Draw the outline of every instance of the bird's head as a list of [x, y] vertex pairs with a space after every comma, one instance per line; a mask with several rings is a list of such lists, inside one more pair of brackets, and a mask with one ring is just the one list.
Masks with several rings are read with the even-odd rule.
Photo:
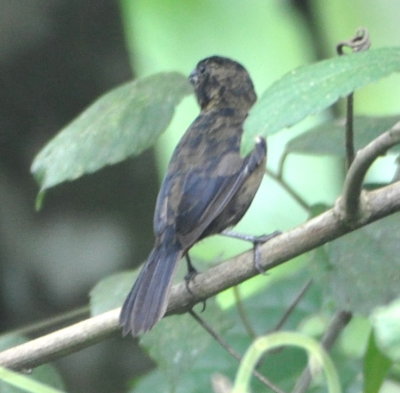
[[230, 107], [247, 112], [256, 100], [256, 96], [253, 84], [247, 71], [242, 65], [228, 58], [217, 56], [213, 56], [200, 61], [193, 72], [189, 75], [189, 80], [194, 87], [196, 97], [202, 110]]

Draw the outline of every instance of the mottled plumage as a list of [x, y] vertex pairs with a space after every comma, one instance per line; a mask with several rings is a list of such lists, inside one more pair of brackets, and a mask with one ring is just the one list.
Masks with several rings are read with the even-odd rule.
[[158, 195], [154, 218], [155, 245], [125, 302], [121, 311], [120, 322], [124, 334], [130, 333], [135, 336], [152, 328], [166, 312], [169, 292], [176, 264], [195, 243], [204, 237], [221, 232], [237, 223], [243, 216], [250, 205], [261, 182], [264, 173], [266, 153], [265, 140], [261, 138], [257, 140], [254, 150], [243, 159], [239, 154], [244, 121], [256, 98], [252, 82], [246, 70], [238, 63], [226, 58], [215, 56], [200, 61], [190, 76], [201, 111], [180, 141], [174, 152]]

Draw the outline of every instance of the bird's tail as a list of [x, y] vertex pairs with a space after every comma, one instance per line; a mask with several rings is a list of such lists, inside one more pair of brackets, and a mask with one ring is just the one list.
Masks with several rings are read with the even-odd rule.
[[127, 297], [123, 305], [120, 316], [120, 324], [123, 328], [123, 334], [126, 335], [130, 332], [134, 337], [149, 330], [162, 318], [166, 311], [168, 303], [168, 297], [173, 275], [177, 262], [182, 256], [182, 251], [180, 246], [175, 242], [163, 242], [160, 245], [155, 247], [150, 254], [137, 279], [133, 287]]

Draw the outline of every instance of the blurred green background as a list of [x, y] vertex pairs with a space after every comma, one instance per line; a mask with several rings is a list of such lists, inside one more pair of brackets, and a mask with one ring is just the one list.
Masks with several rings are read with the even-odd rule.
[[[0, 319], [0, 331], [7, 331], [88, 303], [86, 294], [97, 281], [111, 273], [136, 266], [144, 260], [152, 245], [152, 214], [159, 183], [171, 152], [177, 141], [198, 111], [192, 96], [180, 104], [176, 118], [155, 148], [136, 158], [51, 190], [40, 213], [34, 213], [34, 201], [37, 188], [29, 172], [30, 163], [37, 152], [51, 137], [102, 93], [131, 78], [161, 71], [178, 70], [188, 75], [199, 60], [210, 55], [219, 54], [238, 60], [249, 70], [259, 95], [275, 80], [294, 67], [336, 54], [333, 50], [339, 41], [352, 37], [359, 26], [368, 27], [374, 47], [400, 45], [400, 3], [396, 0], [331, 0], [249, 0], [245, 2], [238, 0], [128, 0], [114, 1], [68, 0], [25, 2], [0, 0]], [[65, 380], [69, 392], [120, 392], [134, 372], [141, 373], [150, 366], [133, 342], [115, 339], [67, 357], [57, 363]], [[285, 178], [310, 205], [319, 202], [331, 204], [341, 190], [343, 163], [328, 158], [292, 156], [286, 165]], [[306, 219], [307, 213], [272, 180], [266, 178], [248, 214], [237, 228], [244, 232], [259, 234], [293, 227]], [[365, 114], [398, 114], [399, 76], [395, 75], [356, 94], [355, 112]], [[275, 170], [286, 141], [306, 128], [341, 111], [343, 106], [339, 105], [334, 111], [308, 119], [300, 124], [269, 139], [268, 167]], [[249, 246], [236, 241], [222, 242], [218, 236], [200, 244], [195, 251], [196, 259], [214, 262]], [[382, 159], [372, 176], [383, 176], [387, 163]]]

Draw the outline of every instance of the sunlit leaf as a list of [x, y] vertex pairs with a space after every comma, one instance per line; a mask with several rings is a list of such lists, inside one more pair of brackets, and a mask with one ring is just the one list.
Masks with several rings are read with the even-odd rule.
[[245, 131], [242, 148], [243, 153], [249, 152], [254, 144], [254, 138], [258, 135], [267, 136], [296, 123], [309, 115], [317, 113], [325, 109], [337, 101], [340, 97], [344, 97], [356, 90], [392, 73], [400, 70], [400, 46], [390, 48], [378, 48], [325, 60], [309, 65], [300, 67], [288, 73], [268, 88], [253, 108], [245, 124]]

